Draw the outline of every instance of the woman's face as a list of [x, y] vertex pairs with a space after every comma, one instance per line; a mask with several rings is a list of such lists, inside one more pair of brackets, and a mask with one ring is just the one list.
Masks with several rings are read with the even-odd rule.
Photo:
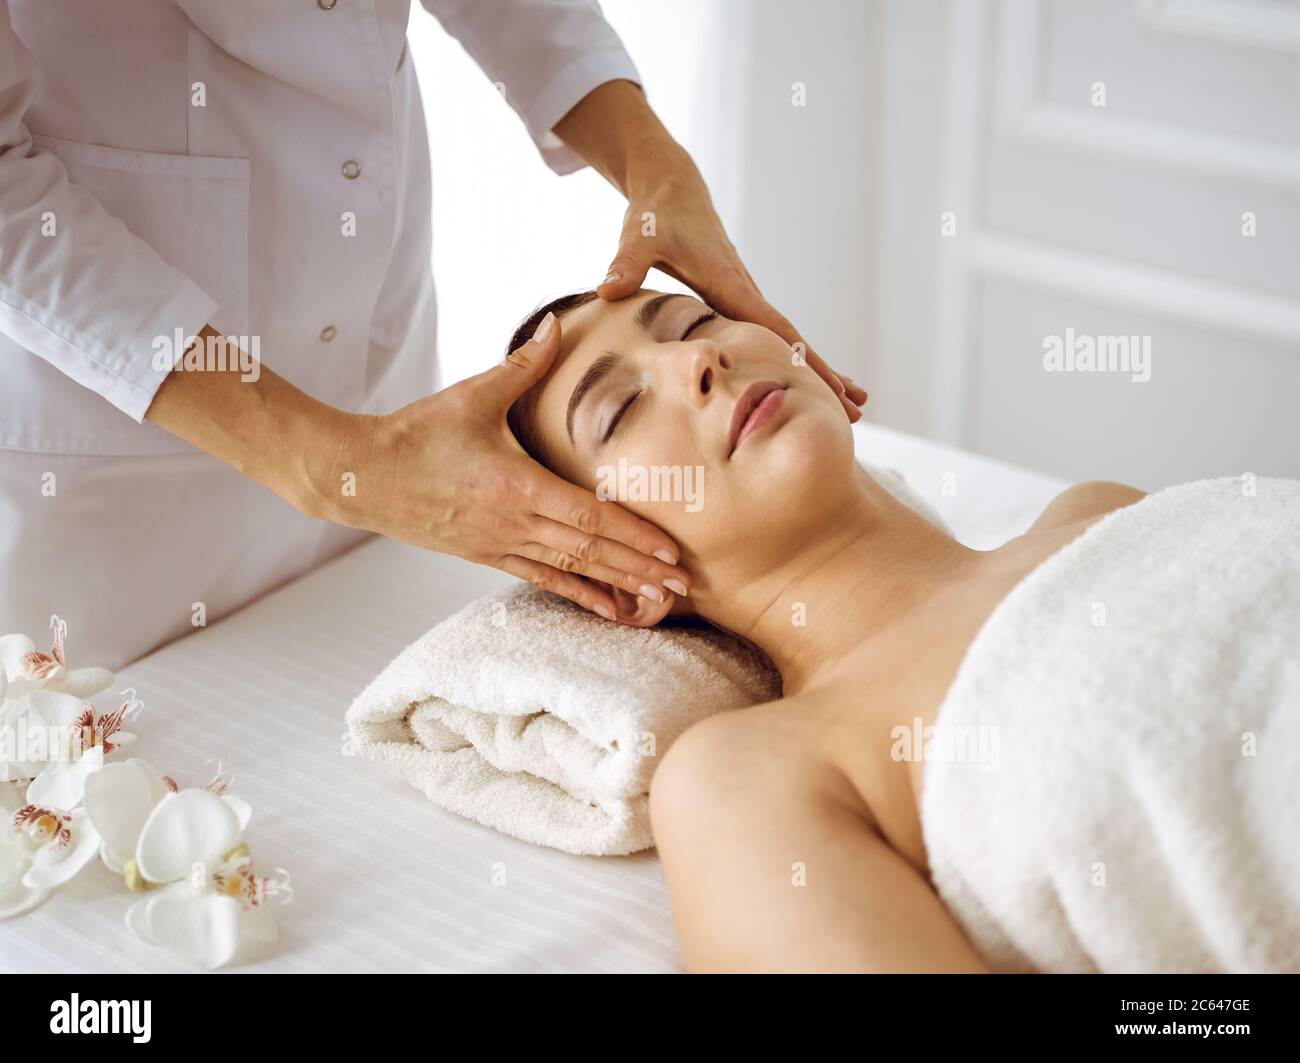
[[617, 303], [597, 299], [562, 314], [562, 349], [551, 371], [534, 390], [531, 429], [541, 460], [556, 473], [656, 523], [675, 539], [699, 589], [715, 562], [740, 553], [763, 565], [771, 552], [797, 550], [800, 539], [838, 506], [852, 486], [853, 452], [851, 428], [840, 401], [811, 368], [798, 363], [790, 346], [765, 327], [721, 318], [694, 297], [645, 291]]

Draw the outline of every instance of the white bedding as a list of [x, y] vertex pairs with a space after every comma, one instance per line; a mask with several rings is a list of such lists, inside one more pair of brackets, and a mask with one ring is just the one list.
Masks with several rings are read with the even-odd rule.
[[[289, 870], [296, 897], [280, 911], [281, 944], [266, 960], [238, 970], [297, 972], [439, 971], [664, 972], [680, 970], [662, 874], [654, 853], [615, 858], [578, 857], [521, 843], [434, 807], [423, 796], [378, 767], [343, 755], [343, 713], [356, 694], [405, 646], [474, 597], [511, 581], [502, 573], [376, 538], [213, 625], [178, 641], [120, 671], [116, 688], [133, 686], [145, 703], [132, 752], [168, 769], [183, 786], [206, 783], [219, 760], [235, 774], [232, 791], [251, 802], [255, 812], [246, 837], [260, 866]], [[879, 427], [856, 427], [859, 457], [899, 469], [964, 542], [986, 549], [1023, 530], [1065, 482]], [[98, 862], [41, 908], [0, 925], [0, 972], [178, 972], [186, 969], [128, 933], [122, 921], [132, 898]], [[131, 622], [106, 610], [106, 622]]]

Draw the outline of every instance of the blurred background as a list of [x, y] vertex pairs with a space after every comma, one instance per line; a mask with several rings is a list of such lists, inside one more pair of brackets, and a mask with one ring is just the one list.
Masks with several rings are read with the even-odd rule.
[[[638, 65], [652, 105], [701, 167], [732, 238], [765, 294], [831, 364], [870, 388], [869, 420], [1070, 479], [1114, 479], [1147, 488], [1220, 474], [1300, 475], [1300, 0], [655, 0], [604, 0], [602, 8]], [[597, 284], [614, 253], [625, 202], [593, 171], [554, 177], [488, 79], [417, 4], [409, 30], [434, 148], [434, 237], [441, 361], [448, 383], [498, 362], [515, 323], [545, 298]], [[1046, 372], [1044, 343], [1069, 336], [1127, 336], [1150, 347], [1150, 379], [1138, 383], [1129, 372]], [[678, 291], [676, 282], [652, 273], [653, 286]]]

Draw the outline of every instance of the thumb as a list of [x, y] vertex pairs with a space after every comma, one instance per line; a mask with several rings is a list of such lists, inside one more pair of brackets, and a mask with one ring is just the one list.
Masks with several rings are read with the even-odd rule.
[[485, 374], [494, 394], [506, 408], [543, 378], [552, 365], [560, 348], [561, 330], [560, 324], [554, 312], [548, 312], [538, 325], [532, 337], [509, 354], [503, 362]]
[[596, 287], [597, 294], [603, 299], [616, 300], [633, 294], [640, 290], [652, 263], [648, 255], [639, 254], [624, 242], [611, 263], [604, 280]]

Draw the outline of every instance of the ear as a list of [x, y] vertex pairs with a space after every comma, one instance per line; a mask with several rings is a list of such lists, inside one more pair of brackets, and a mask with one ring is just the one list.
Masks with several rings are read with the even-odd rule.
[[678, 601], [677, 596], [665, 590], [665, 601], [661, 603], [631, 593], [623, 589], [606, 585], [614, 602], [617, 621], [631, 626], [646, 627], [655, 626], [671, 612], [678, 611], [674, 608]]

